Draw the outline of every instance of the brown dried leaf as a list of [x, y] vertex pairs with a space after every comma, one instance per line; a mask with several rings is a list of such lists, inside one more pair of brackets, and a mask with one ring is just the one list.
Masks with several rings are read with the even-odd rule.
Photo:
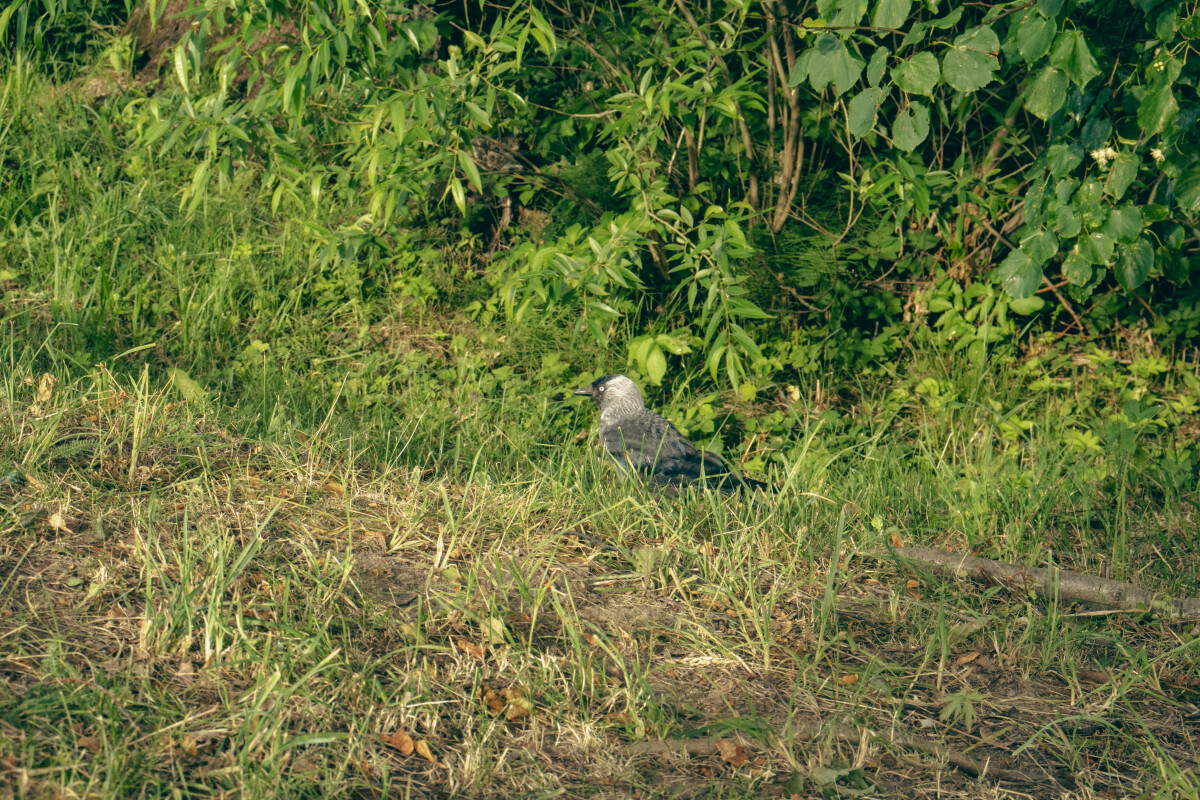
[[392, 734], [388, 735], [380, 735], [379, 738], [382, 743], [397, 750], [406, 756], [411, 755], [414, 750], [414, 741], [409, 734], [402, 729], [399, 729]]
[[847, 686], [851, 686], [857, 683], [859, 678], [858, 674], [847, 674], [839, 677], [838, 679], [840, 683]]
[[90, 736], [79, 737], [78, 745], [93, 754], [97, 753], [101, 747], [101, 741], [96, 737]]
[[416, 742], [415, 748], [416, 752], [427, 760], [432, 764], [436, 766], [438, 763], [436, 759], [433, 755], [429, 746], [423, 739]]
[[982, 654], [977, 650], [970, 652], [958, 657], [956, 660], [956, 666], [962, 666], [968, 664], [976, 660]]
[[482, 646], [475, 644], [464, 638], [454, 639], [457, 649], [481, 660], [485, 657], [485, 651]]
[[722, 759], [734, 767], [739, 767], [745, 764], [749, 758], [743, 747], [735, 742], [723, 739], [716, 740], [716, 747]]
[[37, 390], [35, 402], [39, 404], [44, 404], [50, 400], [57, 380], [53, 375], [46, 373], [41, 376]]

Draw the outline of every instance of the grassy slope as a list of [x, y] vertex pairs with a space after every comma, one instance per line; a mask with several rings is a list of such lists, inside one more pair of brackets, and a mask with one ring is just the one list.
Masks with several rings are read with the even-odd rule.
[[[1026, 564], [1056, 564], [1187, 595], [1198, 585], [1193, 467], [1171, 466], [1196, 417], [1185, 410], [1140, 424], [1119, 413], [1130, 397], [1186, 393], [1185, 365], [1136, 371], [1154, 352], [1073, 354], [1047, 348], [1036, 360], [995, 359], [981, 372], [919, 348], [882, 378], [834, 377], [834, 399], [765, 400], [750, 414], [782, 413], [789, 423], [737, 447], [788, 453], [788, 488], [770, 504], [704, 498], [658, 501], [619, 484], [583, 438], [594, 413], [555, 391], [613, 363], [551, 320], [523, 329], [488, 329], [410, 301], [403, 266], [381, 262], [354, 274], [377, 288], [372, 302], [346, 295], [346, 264], [321, 265], [310, 231], [269, 214], [248, 184], [208, 198], [194, 216], [180, 213], [176, 190], [189, 165], [133, 155], [92, 120], [119, 115], [119, 105], [79, 106], [30, 79], [13, 94], [28, 105], [1, 146], [16, 168], [3, 180], [3, 298], [0, 494], [0, 793], [58, 796], [506, 795], [755, 797], [874, 785], [881, 796], [978, 796], [991, 791], [942, 759], [946, 749], [1030, 777], [1005, 788], [1056, 797], [1055, 781], [1078, 792], [1197, 797], [1197, 631], [1130, 615], [1103, 615], [1004, 588], [948, 583], [882, 559], [888, 542], [943, 545]], [[696, 392], [683, 381], [652, 399], [682, 417]], [[687, 756], [638, 749], [660, 739], [688, 741]], [[866, 726], [881, 736], [861, 743], [837, 737]]]

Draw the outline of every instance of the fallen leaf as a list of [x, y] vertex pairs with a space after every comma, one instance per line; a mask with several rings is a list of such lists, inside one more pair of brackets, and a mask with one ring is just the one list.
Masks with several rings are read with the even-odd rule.
[[342, 484], [332, 480], [328, 480], [322, 485], [322, 489], [328, 493], [340, 496], [344, 496], [346, 492], [345, 488]]
[[504, 709], [505, 701], [501, 695], [486, 685], [482, 685], [480, 692], [480, 699], [487, 707], [490, 712], [494, 714], [500, 714]]
[[743, 747], [735, 742], [723, 739], [716, 740], [716, 747], [722, 759], [735, 768], [743, 765], [748, 761], [748, 756]]
[[424, 740], [418, 740], [415, 745], [415, 749], [417, 753], [426, 759], [432, 764], [436, 766], [438, 763], [436, 759], [433, 755], [429, 746]]
[[847, 686], [852, 686], [858, 682], [859, 676], [855, 674], [845, 674], [838, 678], [839, 682]]
[[505, 716], [509, 723], [532, 715], [533, 705], [523, 689], [519, 687], [510, 687], [503, 690], [501, 694], [506, 701]]
[[492, 617], [485, 619], [482, 626], [486, 634], [489, 645], [494, 647], [505, 643], [506, 627], [504, 621], [497, 617]]
[[481, 659], [485, 658], [485, 651], [482, 646], [475, 644], [464, 638], [455, 639], [456, 648], [476, 658]]
[[182, 738], [180, 745], [180, 750], [189, 757], [195, 757], [198, 750], [198, 743], [196, 739], [189, 734], [185, 734]]
[[391, 735], [380, 735], [379, 738], [382, 743], [397, 750], [406, 756], [411, 755], [414, 750], [414, 741], [409, 734], [402, 729], [399, 729]]
[[83, 748], [94, 754], [100, 750], [101, 744], [100, 740], [96, 737], [92, 736], [83, 736], [78, 741], [78, 745]]
[[896, 548], [901, 548], [903, 545], [902, 541], [897, 533], [893, 532], [890, 537], [892, 546]]
[[51, 529], [61, 531], [67, 533], [72, 533], [71, 529], [68, 527], [65, 519], [61, 512], [55, 512], [47, 518], [46, 523]]
[[51, 398], [57, 380], [53, 375], [46, 373], [41, 376], [36, 395], [36, 402], [40, 404], [48, 402]]
[[975, 650], [958, 657], [956, 660], [956, 665], [961, 666], [968, 664], [976, 660], [981, 655], [980, 651]]

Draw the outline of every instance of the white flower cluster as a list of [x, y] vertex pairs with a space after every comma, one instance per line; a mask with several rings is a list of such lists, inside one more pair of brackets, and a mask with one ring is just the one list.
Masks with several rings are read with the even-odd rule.
[[1090, 155], [1097, 163], [1102, 168], [1107, 167], [1110, 161], [1115, 159], [1118, 154], [1111, 146], [1091, 151]]

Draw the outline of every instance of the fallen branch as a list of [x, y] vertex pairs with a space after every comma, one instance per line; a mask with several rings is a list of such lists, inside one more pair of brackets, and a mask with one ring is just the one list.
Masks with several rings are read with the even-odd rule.
[[935, 548], [891, 548], [892, 552], [902, 560], [910, 560], [932, 567], [937, 572], [976, 580], [985, 579], [1011, 587], [1030, 589], [1044, 596], [1056, 596], [1061, 599], [1092, 603], [1124, 611], [1153, 614], [1178, 622], [1200, 620], [1200, 598], [1173, 598], [1125, 583], [1054, 568], [1040, 568], [1015, 565], [958, 553], [949, 553]]
[[[890, 739], [875, 732], [846, 725], [824, 725], [818, 722], [808, 723], [793, 723], [792, 731], [813, 740], [830, 736], [836, 740], [857, 746], [861, 745], [864, 738], [895, 746], [927, 753], [975, 777], [984, 777], [1002, 781], [1033, 784], [1054, 783], [1053, 778], [1039, 779], [1022, 772], [997, 767], [988, 762], [981, 762], [966, 755], [940, 746], [934, 741], [918, 736], [899, 734]], [[635, 743], [626, 747], [626, 753], [633, 756], [683, 754], [694, 756], [708, 756], [720, 753], [718, 742], [731, 739], [744, 747], [752, 746], [744, 738], [735, 735], [731, 737], [711, 737], [683, 740], [664, 740]]]

